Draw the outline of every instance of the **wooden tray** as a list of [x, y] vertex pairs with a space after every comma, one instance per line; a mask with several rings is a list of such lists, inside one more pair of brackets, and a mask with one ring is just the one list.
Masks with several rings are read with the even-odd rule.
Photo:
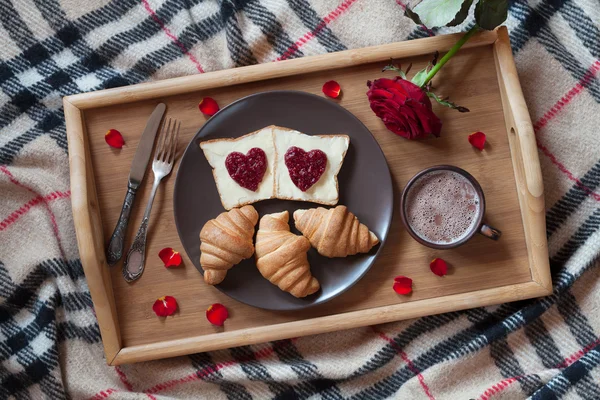
[[[470, 113], [460, 114], [453, 110], [434, 106], [444, 125], [441, 138], [410, 142], [389, 132], [368, 107], [366, 81], [393, 74], [380, 72], [391, 56], [405, 65], [412, 61], [414, 71], [424, 67], [435, 50], [447, 51], [460, 36], [450, 35], [203, 74], [65, 97], [64, 106], [68, 135], [73, 211], [80, 254], [101, 330], [107, 363], [116, 365], [344, 329], [530, 298], [552, 293], [545, 229], [543, 186], [533, 129], [517, 76], [506, 28], [475, 35], [435, 78], [436, 91], [471, 109]], [[344, 93], [339, 103], [363, 121], [381, 145], [392, 172], [397, 210], [402, 187], [417, 171], [435, 164], [455, 164], [472, 173], [485, 190], [488, 211], [485, 219], [504, 232], [499, 243], [478, 237], [459, 249], [440, 252], [418, 245], [404, 229], [396, 211], [388, 239], [376, 264], [354, 288], [325, 304], [298, 312], [265, 311], [236, 302], [205, 283], [183, 251], [174, 225], [172, 198], [175, 173], [165, 180], [155, 202], [148, 239], [147, 264], [143, 277], [131, 286], [122, 279], [120, 267], [108, 268], [103, 250], [119, 215], [131, 163], [145, 121], [158, 101], [167, 103], [167, 114], [182, 121], [181, 150], [206, 120], [196, 107], [201, 97], [212, 96], [223, 106], [251, 93], [280, 89], [301, 90], [321, 95], [321, 85], [332, 78], [339, 82]], [[166, 319], [156, 317], [150, 308], [156, 298], [165, 295], [177, 296], [179, 313]], [[141, 219], [152, 181], [147, 178], [140, 191], [130, 223], [127, 247]], [[224, 328], [213, 327], [205, 320], [205, 308], [219, 301], [231, 311]], [[183, 267], [166, 270], [157, 255], [163, 247], [179, 248], [184, 256]], [[393, 278], [400, 274], [413, 278], [414, 290], [412, 296], [397, 296], [392, 289]], [[452, 264], [450, 274], [440, 279], [429, 271], [429, 261], [439, 255]], [[127, 145], [120, 151], [106, 145], [103, 134], [112, 127], [123, 132]], [[487, 149], [481, 153], [470, 146], [466, 136], [477, 129], [489, 135]]]

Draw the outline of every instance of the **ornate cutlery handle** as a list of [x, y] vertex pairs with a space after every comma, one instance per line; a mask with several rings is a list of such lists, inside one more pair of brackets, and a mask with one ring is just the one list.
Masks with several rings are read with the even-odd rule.
[[129, 184], [122, 208], [119, 218], [109, 242], [106, 253], [107, 262], [111, 267], [122, 258], [125, 238], [129, 219], [137, 189], [138, 188]]
[[145, 216], [136, 235], [136, 236], [127, 255], [123, 269], [123, 276], [127, 282], [131, 282], [140, 277], [143, 271], [145, 262], [145, 253], [147, 230], [149, 221], [149, 217]]
[[143, 273], [145, 261], [145, 252], [147, 231], [153, 203], [158, 187], [162, 178], [155, 178], [149, 200], [140, 226], [126, 258], [123, 268], [123, 274], [124, 278], [127, 282], [131, 282], [139, 278]]

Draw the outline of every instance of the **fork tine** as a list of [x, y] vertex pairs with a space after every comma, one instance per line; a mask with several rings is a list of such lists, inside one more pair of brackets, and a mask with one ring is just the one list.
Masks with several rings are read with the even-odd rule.
[[[181, 124], [181, 121], [179, 121], [178, 125], [176, 120], [174, 124], [174, 129], [173, 129], [175, 132], [173, 140], [172, 147], [172, 157], [168, 160], [169, 164], [174, 164], [174, 161], [176, 157], [176, 152], [178, 140], [178, 137]], [[177, 125], [177, 130], [175, 131], [175, 125]], [[169, 154], [171, 157], [171, 152]]]
[[171, 123], [171, 119], [170, 117], [167, 124], [167, 120], [163, 125], [163, 128], [161, 133], [161, 137], [160, 146], [158, 150], [156, 159], [161, 161], [164, 160], [166, 145], [168, 137], [168, 133], [170, 128]]
[[169, 162], [171, 155], [171, 151], [174, 133], [176, 124], [176, 120], [173, 120], [173, 125], [169, 131], [167, 137], [167, 141], [165, 145], [165, 153], [163, 161], [167, 163], [169, 163]]
[[162, 144], [162, 137], [164, 129], [164, 127], [166, 123], [166, 119], [165, 119], [161, 122], [159, 130], [157, 134], [158, 138], [156, 140], [157, 142], [153, 160], [155, 161], [158, 160], [160, 151]]
[[159, 160], [160, 158], [160, 154], [163, 146], [164, 140], [164, 135], [165, 127], [167, 123], [168, 122], [165, 118], [162, 122], [157, 143], [157, 145], [155, 153], [154, 160]]

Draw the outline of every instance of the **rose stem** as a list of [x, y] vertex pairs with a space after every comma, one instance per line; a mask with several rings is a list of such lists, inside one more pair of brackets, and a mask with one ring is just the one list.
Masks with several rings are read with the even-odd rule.
[[456, 52], [470, 39], [473, 34], [479, 30], [479, 26], [476, 23], [465, 35], [461, 37], [457, 43], [447, 52], [431, 70], [426, 77], [421, 87], [425, 87], [427, 84], [443, 66], [449, 59], [453, 57]]

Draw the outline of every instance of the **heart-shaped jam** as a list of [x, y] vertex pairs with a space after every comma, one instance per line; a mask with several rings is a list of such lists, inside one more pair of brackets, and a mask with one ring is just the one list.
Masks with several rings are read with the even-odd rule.
[[289, 148], [285, 154], [285, 163], [288, 169], [291, 180], [301, 191], [305, 192], [317, 182], [324, 172], [327, 164], [327, 155], [322, 151], [317, 149], [307, 152], [299, 147], [294, 146]]
[[252, 191], [256, 191], [264, 176], [267, 166], [267, 158], [265, 152], [259, 148], [252, 148], [245, 154], [238, 152], [233, 152], [228, 155], [225, 161], [225, 165], [228, 172], [232, 179], [241, 186]]

